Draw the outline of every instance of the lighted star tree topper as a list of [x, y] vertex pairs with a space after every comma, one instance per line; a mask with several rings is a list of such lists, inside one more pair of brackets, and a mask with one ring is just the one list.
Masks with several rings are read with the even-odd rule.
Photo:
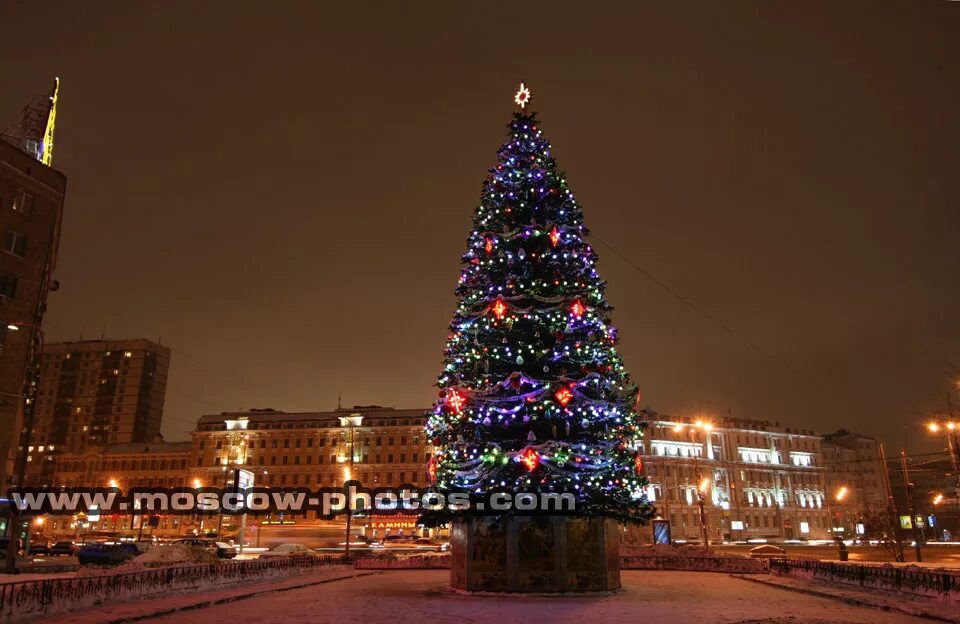
[[[518, 107], [509, 126], [510, 140], [498, 151], [498, 160], [483, 183], [480, 205], [475, 209], [457, 292], [458, 302], [445, 349], [445, 368], [438, 381], [440, 396], [428, 418], [427, 433], [436, 450], [427, 469], [438, 492], [477, 495], [492, 491], [572, 493], [577, 501], [577, 514], [610, 516], [625, 521], [643, 522], [652, 516], [639, 449], [647, 414], [636, 410], [638, 393], [615, 347], [618, 341], [592, 247], [588, 244], [581, 209], [557, 165], [534, 112], [530, 111], [531, 93], [523, 83], [514, 98]], [[449, 519], [450, 513], [428, 514], [428, 519]]]

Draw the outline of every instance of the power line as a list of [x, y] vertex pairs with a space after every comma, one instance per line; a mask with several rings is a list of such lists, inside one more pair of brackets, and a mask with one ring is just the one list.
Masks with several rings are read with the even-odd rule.
[[745, 336], [739, 333], [720, 319], [710, 314], [694, 302], [679, 293], [601, 238], [593, 235], [593, 238], [602, 244], [616, 255], [628, 265], [633, 268], [646, 278], [685, 305], [692, 309], [704, 318], [718, 326], [763, 356], [776, 362], [795, 375], [809, 382], [814, 382], [812, 378], [798, 370], [772, 353], [767, 351]]

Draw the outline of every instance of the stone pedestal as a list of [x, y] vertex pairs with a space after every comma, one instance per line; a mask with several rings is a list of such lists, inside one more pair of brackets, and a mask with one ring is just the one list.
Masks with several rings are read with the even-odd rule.
[[553, 593], [610, 591], [620, 588], [620, 568], [618, 523], [612, 519], [546, 515], [540, 516], [503, 518], [494, 516], [455, 520], [451, 529], [451, 585], [454, 589], [469, 591]]

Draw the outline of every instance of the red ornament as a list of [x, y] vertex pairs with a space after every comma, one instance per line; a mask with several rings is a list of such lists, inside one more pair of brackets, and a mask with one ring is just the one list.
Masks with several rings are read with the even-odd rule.
[[560, 241], [560, 234], [557, 228], [553, 227], [549, 235], [550, 240], [553, 247], [556, 247]]
[[570, 388], [566, 386], [561, 386], [556, 392], [554, 396], [555, 399], [561, 406], [566, 407], [570, 402], [573, 398], [573, 393]]
[[492, 252], [494, 246], [494, 241], [490, 238], [486, 238], [485, 245], [485, 250], [487, 254], [493, 253]]
[[527, 470], [531, 472], [536, 469], [540, 462], [540, 456], [534, 449], [527, 447], [519, 454], [520, 461], [527, 469]]
[[491, 309], [493, 313], [497, 319], [502, 319], [508, 310], [508, 305], [499, 297], [492, 306]]
[[453, 413], [457, 414], [461, 413], [466, 403], [466, 396], [455, 389], [451, 389], [447, 394], [445, 402], [448, 407]]
[[427, 467], [427, 471], [429, 478], [431, 482], [436, 482], [437, 462], [437, 457], [435, 456], [429, 460]]
[[578, 299], [572, 303], [570, 310], [572, 315], [577, 318], [581, 318], [586, 311], [586, 309], [582, 302]]
[[516, 372], [510, 375], [510, 385], [515, 389], [519, 389], [522, 384], [522, 375], [518, 372]]
[[644, 466], [642, 458], [639, 454], [635, 456], [634, 461], [635, 469], [637, 474], [642, 475], [643, 473]]

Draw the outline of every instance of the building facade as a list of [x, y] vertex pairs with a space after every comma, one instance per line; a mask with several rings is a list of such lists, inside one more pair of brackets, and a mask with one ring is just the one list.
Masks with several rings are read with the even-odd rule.
[[328, 412], [287, 413], [270, 409], [202, 416], [193, 435], [192, 462], [193, 477], [210, 486], [222, 479], [222, 472], [229, 467], [242, 467], [255, 474], [256, 484], [271, 487], [339, 487], [346, 480], [357, 480], [367, 487], [396, 486], [401, 484], [426, 485], [426, 465], [433, 451], [424, 434], [425, 410], [384, 408], [379, 406], [357, 406], [353, 409]]
[[0, 141], [0, 232], [3, 236], [3, 245], [0, 251], [0, 361], [0, 443], [2, 483], [17, 482], [16, 472], [23, 473], [22, 460], [17, 460], [24, 432], [31, 430], [36, 384], [36, 358], [43, 342], [41, 323], [46, 308], [47, 294], [55, 285], [50, 276], [56, 265], [66, 184], [66, 177], [31, 155], [4, 141]]
[[[237, 468], [251, 473], [255, 487], [341, 487], [345, 481], [356, 480], [370, 488], [407, 484], [427, 486], [426, 465], [433, 451], [424, 434], [425, 409], [400, 410], [372, 405], [325, 412], [288, 413], [267, 409], [201, 416], [189, 442], [134, 444], [113, 444], [79, 453], [54, 454], [53, 487], [118, 487], [125, 491], [134, 487], [229, 487], [235, 484]], [[177, 535], [221, 533], [225, 537], [236, 538], [241, 520], [235, 516], [217, 517], [159, 516], [145, 534], [168, 537]], [[96, 532], [126, 535], [144, 533], [140, 528], [145, 519], [135, 516], [101, 516], [95, 523], [79, 524], [76, 517], [46, 518], [42, 533], [49, 537]], [[342, 520], [326, 524], [315, 517], [279, 518], [269, 516], [249, 519], [247, 530], [255, 531], [258, 543], [260, 533], [295, 525], [297, 529], [309, 529], [309, 534], [298, 533], [300, 539], [310, 539], [317, 535], [342, 535]], [[356, 532], [374, 536], [416, 530], [416, 519], [398, 516], [366, 516], [356, 521]]]
[[[709, 541], [827, 539], [839, 533], [851, 538], [865, 510], [886, 509], [886, 472], [882, 470], [882, 448], [876, 440], [842, 431], [824, 438], [811, 431], [780, 427], [777, 423], [728, 418], [713, 421], [664, 417], [652, 422], [638, 443], [649, 482], [648, 496], [656, 503], [659, 517], [669, 522], [673, 540], [701, 541], [701, 510]], [[54, 486], [178, 487], [229, 487], [235, 483], [238, 469], [246, 472], [257, 486], [284, 488], [339, 487], [350, 479], [372, 488], [409, 484], [422, 487], [429, 485], [427, 466], [434, 450], [424, 435], [424, 410], [360, 406], [326, 412], [289, 413], [268, 409], [201, 415], [188, 443], [114, 444], [56, 456]], [[250, 517], [245, 530], [267, 535], [271, 532], [300, 540], [342, 534], [343, 519], [325, 523], [311, 514], [294, 517]], [[150, 533], [163, 536], [219, 532], [236, 538], [240, 518], [159, 517]], [[399, 531], [416, 532], [415, 517], [358, 517], [354, 531], [374, 537]], [[142, 518], [102, 518], [88, 530], [138, 532]], [[76, 521], [51, 519], [62, 533], [77, 530]], [[642, 532], [624, 539], [650, 541], [651, 534]]]
[[[54, 485], [58, 487], [116, 487], [125, 492], [133, 488], [168, 488], [189, 486], [191, 442], [166, 442], [159, 439], [150, 443], [132, 443], [114, 444], [80, 453], [56, 454]], [[111, 515], [104, 514], [95, 520], [78, 523], [76, 517], [52, 516], [46, 519], [44, 528], [47, 535], [53, 535], [142, 534], [144, 530], [150, 535], [181, 535], [191, 530], [200, 523], [195, 517], [170, 515], [157, 517], [156, 526], [150, 526], [149, 519], [141, 514]]]
[[842, 430], [824, 436], [822, 446], [830, 491], [832, 515], [832, 526], [836, 534], [851, 536], [865, 531], [879, 516], [890, 513], [892, 491], [882, 443], [874, 438]]
[[93, 340], [45, 344], [41, 358], [33, 428], [28, 449], [28, 480], [35, 484], [51, 484], [57, 454], [82, 454], [112, 445], [150, 442], [159, 437], [170, 358], [170, 348], [145, 339]]
[[668, 418], [651, 423], [641, 444], [646, 474], [650, 482], [648, 495], [656, 504], [660, 518], [669, 521], [673, 540], [701, 541], [701, 505], [709, 541], [763, 539], [822, 539], [830, 536], [826, 475], [819, 436], [810, 431], [778, 427], [777, 423], [728, 418], [710, 421]]

